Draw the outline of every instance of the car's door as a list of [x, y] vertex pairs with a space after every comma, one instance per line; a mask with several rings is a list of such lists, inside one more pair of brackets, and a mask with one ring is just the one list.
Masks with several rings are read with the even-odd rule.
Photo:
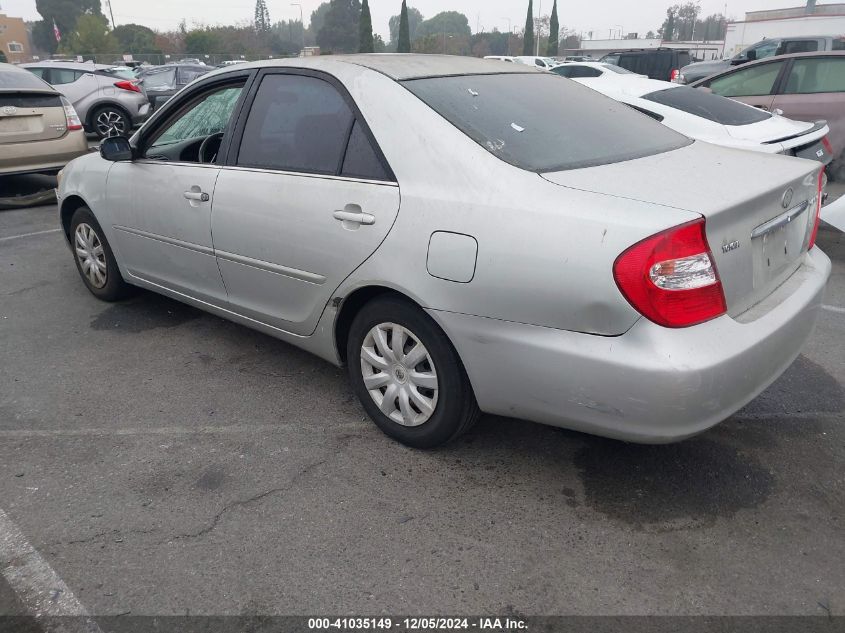
[[133, 277], [215, 304], [224, 305], [227, 298], [213, 252], [211, 229], [211, 214], [215, 185], [220, 169], [217, 156], [233, 115], [238, 106], [247, 76], [225, 77], [183, 95], [164, 119], [140, 139], [137, 160], [115, 163], [108, 176], [107, 193], [117, 249], [121, 260]]
[[61, 92], [74, 104], [81, 102], [91, 95], [95, 95], [99, 90], [99, 84], [95, 76], [93, 71], [87, 71], [75, 70], [70, 68], [54, 67], [50, 67], [47, 72], [48, 82]]
[[820, 56], [794, 58], [779, 94], [774, 97], [773, 108], [781, 109], [786, 117], [807, 121], [827, 120], [830, 127], [829, 138], [837, 155], [845, 149], [845, 56]]
[[311, 335], [324, 308], [341, 282], [376, 250], [389, 231], [397, 215], [400, 199], [398, 186], [365, 121], [342, 85], [323, 73], [272, 70], [260, 76], [239, 119], [236, 136], [240, 139], [231, 149], [217, 183], [212, 218], [215, 251], [232, 307], [235, 311], [299, 335]]
[[703, 83], [702, 86], [710, 88], [713, 93], [738, 100], [753, 106], [766, 110], [771, 110], [776, 85], [787, 64], [786, 60], [775, 60], [748, 66], [744, 66], [717, 76]]

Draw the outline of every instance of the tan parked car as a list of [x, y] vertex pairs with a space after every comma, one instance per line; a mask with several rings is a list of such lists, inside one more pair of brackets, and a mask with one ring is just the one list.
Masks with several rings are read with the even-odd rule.
[[73, 159], [88, 152], [88, 147], [81, 121], [72, 105], [55, 89], [29, 72], [9, 64], [0, 63], [0, 176], [24, 173], [47, 173], [56, 172]]

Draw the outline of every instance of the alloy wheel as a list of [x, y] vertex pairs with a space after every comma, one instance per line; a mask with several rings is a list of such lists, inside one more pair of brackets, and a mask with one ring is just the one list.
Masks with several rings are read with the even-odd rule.
[[412, 332], [403, 326], [395, 323], [381, 323], [370, 329], [363, 341], [360, 353], [360, 359], [363, 381], [366, 389], [383, 414], [399, 425], [412, 427], [425, 423], [434, 413], [437, 402], [439, 387], [437, 372], [428, 350]]
[[99, 237], [93, 228], [88, 223], [80, 223], [75, 230], [74, 245], [76, 256], [82, 271], [91, 285], [96, 288], [103, 288], [107, 281], [107, 268], [104, 249]]
[[125, 117], [119, 112], [112, 110], [104, 110], [97, 115], [96, 120], [96, 126], [98, 134], [102, 137], [122, 136], [126, 131], [126, 124]]

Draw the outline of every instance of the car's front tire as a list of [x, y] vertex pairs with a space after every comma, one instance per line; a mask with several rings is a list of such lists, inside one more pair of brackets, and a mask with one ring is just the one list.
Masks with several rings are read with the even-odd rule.
[[70, 228], [70, 241], [77, 269], [88, 290], [99, 299], [110, 302], [119, 300], [131, 294], [133, 288], [123, 280], [110, 246], [101, 228], [93, 214], [87, 207], [79, 207], [72, 216]]
[[381, 430], [389, 436], [411, 447], [430, 448], [444, 444], [464, 433], [476, 422], [480, 414], [472, 389], [460, 359], [445, 334], [429, 316], [409, 301], [393, 296], [376, 299], [365, 305], [352, 321], [347, 344], [347, 362], [352, 387], [367, 412]]

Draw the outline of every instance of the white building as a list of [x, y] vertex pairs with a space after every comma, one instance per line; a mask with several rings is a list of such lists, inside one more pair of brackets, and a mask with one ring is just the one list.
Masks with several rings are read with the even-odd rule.
[[747, 47], [764, 39], [791, 36], [803, 36], [840, 35], [845, 34], [845, 3], [820, 5], [810, 8], [804, 6], [784, 9], [749, 12], [745, 14], [745, 21], [728, 22], [724, 50], [724, 55], [729, 58]]

